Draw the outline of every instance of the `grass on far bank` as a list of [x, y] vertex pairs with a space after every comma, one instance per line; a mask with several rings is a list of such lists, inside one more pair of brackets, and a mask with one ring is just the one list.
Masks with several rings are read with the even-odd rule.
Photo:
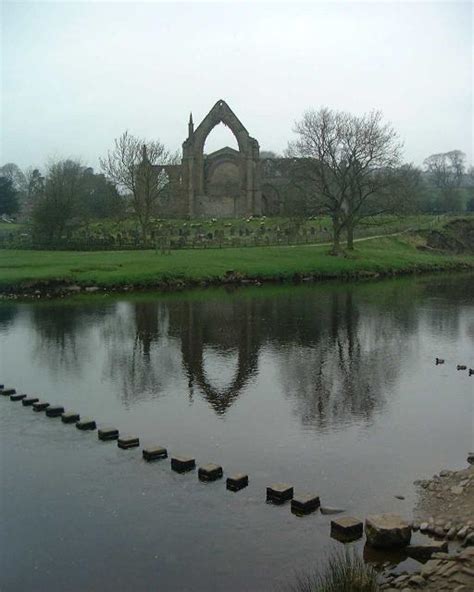
[[164, 282], [211, 280], [222, 278], [228, 270], [232, 270], [247, 278], [274, 279], [289, 279], [295, 274], [312, 274], [322, 277], [334, 278], [363, 272], [396, 273], [415, 271], [431, 271], [457, 269], [464, 267], [474, 268], [474, 257], [467, 255], [460, 256], [421, 251], [416, 248], [413, 240], [407, 237], [395, 236], [374, 239], [356, 243], [356, 250], [348, 257], [335, 257], [329, 254], [328, 246], [299, 246], [240, 248], [172, 251], [170, 255], [161, 255], [153, 250], [143, 251], [110, 251], [90, 252], [54, 251], [0, 250], [0, 288], [18, 287], [47, 280], [57, 280], [85, 285], [116, 286], [129, 284], [145, 286], [152, 286]]

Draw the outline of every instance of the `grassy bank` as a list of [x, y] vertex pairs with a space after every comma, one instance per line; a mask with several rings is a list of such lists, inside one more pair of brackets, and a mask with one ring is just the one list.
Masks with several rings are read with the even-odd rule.
[[127, 285], [146, 287], [181, 282], [192, 284], [203, 281], [218, 282], [231, 269], [240, 277], [264, 280], [281, 280], [290, 279], [296, 275], [323, 278], [332, 278], [373, 274], [388, 275], [415, 272], [474, 268], [474, 257], [443, 254], [418, 250], [412, 240], [405, 237], [398, 236], [374, 239], [359, 243], [352, 257], [334, 257], [329, 254], [327, 246], [262, 247], [237, 249], [176, 250], [169, 255], [161, 255], [153, 251], [63, 252], [51, 251], [0, 250], [0, 291], [30, 289], [47, 281], [118, 288]]

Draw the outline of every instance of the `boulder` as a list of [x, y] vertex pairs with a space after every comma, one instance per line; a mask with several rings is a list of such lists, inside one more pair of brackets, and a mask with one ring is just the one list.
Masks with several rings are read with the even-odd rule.
[[372, 515], [367, 517], [365, 523], [365, 531], [367, 539], [367, 543], [374, 548], [381, 548], [385, 549], [389, 548], [406, 547], [410, 542], [412, 529], [410, 524], [399, 516], [395, 514], [386, 513], [384, 514]]
[[418, 560], [425, 561], [429, 559], [433, 553], [442, 552], [447, 552], [448, 548], [448, 543], [445, 541], [430, 541], [432, 542], [421, 544], [415, 545], [411, 545], [407, 546], [406, 551], [407, 555], [414, 558]]

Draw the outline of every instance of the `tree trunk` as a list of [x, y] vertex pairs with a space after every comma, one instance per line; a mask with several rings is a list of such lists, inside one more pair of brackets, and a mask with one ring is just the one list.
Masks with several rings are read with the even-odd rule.
[[347, 249], [349, 250], [353, 250], [354, 248], [354, 224], [352, 219], [348, 219], [347, 222]]
[[332, 221], [333, 225], [333, 245], [332, 249], [331, 254], [335, 255], [339, 255], [341, 253], [340, 240], [340, 236], [342, 228], [342, 225], [340, 224], [339, 217], [333, 217]]

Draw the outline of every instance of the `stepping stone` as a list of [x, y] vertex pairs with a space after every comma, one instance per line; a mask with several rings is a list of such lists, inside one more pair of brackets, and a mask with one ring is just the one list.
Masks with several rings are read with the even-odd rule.
[[50, 405], [48, 402], [42, 401], [38, 401], [32, 404], [32, 406], [34, 411], [39, 412], [46, 410]]
[[24, 406], [32, 406], [35, 402], [39, 401], [39, 398], [37, 397], [25, 397], [24, 399], [23, 397], [22, 404]]
[[317, 510], [320, 505], [320, 499], [318, 495], [312, 494], [299, 494], [294, 496], [291, 502], [291, 511], [296, 514], [308, 514]]
[[50, 406], [46, 408], [46, 415], [49, 417], [57, 417], [61, 416], [64, 412], [64, 407], [60, 406]]
[[168, 456], [166, 448], [158, 446], [150, 447], [143, 449], [142, 453], [144, 460], [151, 461], [166, 458]]
[[61, 419], [63, 423], [68, 423], [66, 424], [74, 423], [78, 422], [80, 420], [80, 416], [78, 413], [74, 412], [67, 412], [62, 414]]
[[9, 388], [11, 389], [2, 389], [0, 392], [1, 395], [5, 396], [9, 396], [15, 394], [16, 394], [16, 389], [13, 389]]
[[195, 468], [195, 459], [191, 457], [185, 456], [176, 456], [171, 458], [171, 467], [173, 471], [180, 472], [185, 472], [191, 470]]
[[290, 485], [282, 483], [278, 483], [266, 488], [266, 497], [267, 501], [272, 502], [277, 504], [283, 503], [293, 498], [293, 487]]
[[118, 447], [122, 449], [126, 449], [136, 447], [140, 446], [139, 445], [139, 439], [138, 437], [130, 436], [120, 436], [117, 443]]
[[243, 473], [237, 473], [227, 478], [226, 483], [226, 487], [228, 490], [236, 492], [248, 486], [249, 480], [248, 475]]
[[202, 481], [214, 481], [223, 477], [223, 470], [221, 466], [213, 463], [209, 463], [199, 468], [198, 473], [198, 478]]
[[88, 430], [95, 430], [96, 428], [96, 424], [95, 420], [94, 420], [88, 418], [80, 420], [76, 424], [76, 428], [83, 431]]
[[19, 401], [27, 397], [27, 395], [25, 394], [21, 394], [17, 393], [19, 394], [14, 394], [10, 395], [10, 400], [13, 401]]
[[349, 516], [345, 516], [343, 517], [337, 518], [331, 521], [331, 537], [344, 542], [352, 541], [360, 538], [363, 534], [363, 522], [356, 518]]
[[108, 427], [106, 428], [102, 428], [98, 430], [98, 437], [99, 439], [104, 441], [113, 440], [117, 440], [119, 436], [119, 432], [118, 429], [112, 427]]

